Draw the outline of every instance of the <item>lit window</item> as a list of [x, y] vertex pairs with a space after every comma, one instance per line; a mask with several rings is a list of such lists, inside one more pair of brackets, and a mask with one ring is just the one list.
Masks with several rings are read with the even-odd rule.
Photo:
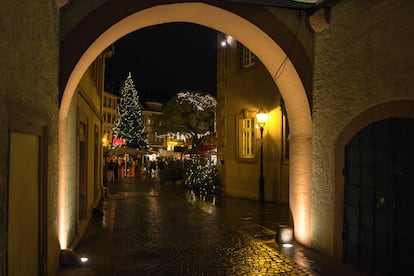
[[252, 161], [256, 158], [255, 149], [255, 132], [254, 117], [244, 117], [240, 116], [237, 118], [238, 140], [237, 138], [238, 150], [238, 158], [241, 160]]
[[242, 132], [241, 130], [242, 136], [242, 155], [245, 156], [251, 156], [253, 153], [253, 143], [252, 143], [254, 136], [253, 121], [252, 117], [248, 119], [243, 119], [242, 122]]

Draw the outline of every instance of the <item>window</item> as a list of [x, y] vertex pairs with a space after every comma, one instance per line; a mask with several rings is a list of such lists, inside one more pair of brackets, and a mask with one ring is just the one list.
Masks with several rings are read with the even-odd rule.
[[254, 161], [256, 157], [255, 150], [255, 132], [254, 117], [250, 116], [246, 117], [241, 115], [237, 117], [237, 129], [238, 133], [237, 137], [238, 157], [239, 160], [250, 161]]
[[256, 58], [254, 54], [249, 49], [242, 45], [241, 46], [241, 69], [249, 68], [250, 67], [254, 66], [256, 62]]
[[254, 137], [254, 134], [252, 125], [254, 124], [253, 119], [249, 118], [250, 119], [242, 119], [242, 132], [241, 130], [242, 136], [242, 148], [241, 146], [243, 156], [249, 156], [253, 155], [253, 145], [252, 141]]
[[106, 96], [104, 97], [103, 106], [106, 107], [107, 96], [106, 98]]

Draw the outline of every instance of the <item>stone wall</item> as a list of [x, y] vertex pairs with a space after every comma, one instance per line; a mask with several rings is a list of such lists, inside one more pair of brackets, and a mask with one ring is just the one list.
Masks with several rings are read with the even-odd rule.
[[333, 254], [334, 224], [335, 165], [334, 154], [336, 141], [341, 131], [360, 113], [375, 105], [397, 99], [414, 99], [414, 55], [413, 51], [414, 41], [414, 2], [400, 0], [392, 1], [345, 0], [334, 7], [331, 12], [329, 28], [315, 35], [315, 46], [313, 92], [313, 177], [312, 200], [313, 204], [312, 217], [312, 247], [322, 251], [327, 254]]
[[36, 1], [27, 1], [23, 4], [18, 4], [14, 1], [6, 0], [1, 2], [0, 17], [0, 32], [2, 36], [0, 43], [0, 51], [2, 55], [0, 62], [0, 130], [2, 134], [0, 146], [0, 161], [3, 165], [0, 171], [0, 208], [1, 212], [0, 231], [0, 275], [6, 275], [6, 250], [7, 230], [6, 217], [7, 211], [8, 133], [8, 105], [12, 103], [46, 114], [49, 118], [48, 127], [48, 164], [49, 168], [48, 175], [48, 223], [49, 251], [54, 253], [48, 256], [49, 262], [54, 265], [49, 272], [56, 271], [58, 261], [57, 257], [58, 247], [56, 228], [57, 211], [57, 167], [58, 149], [57, 145], [58, 115], [58, 65], [59, 61], [58, 28], [58, 12], [54, 6], [54, 2], [42, 0]]

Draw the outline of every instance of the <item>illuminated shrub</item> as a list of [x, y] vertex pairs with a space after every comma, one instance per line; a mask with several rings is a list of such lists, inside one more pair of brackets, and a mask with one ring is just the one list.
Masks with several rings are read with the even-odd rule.
[[218, 180], [217, 171], [216, 166], [210, 164], [210, 162], [205, 158], [198, 157], [190, 160], [186, 160], [185, 165], [185, 175], [184, 184], [186, 188], [200, 194], [206, 195], [210, 195], [215, 194]]

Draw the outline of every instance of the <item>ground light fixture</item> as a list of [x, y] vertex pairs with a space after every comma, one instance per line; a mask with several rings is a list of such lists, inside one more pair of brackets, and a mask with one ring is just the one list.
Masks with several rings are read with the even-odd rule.
[[284, 248], [289, 248], [293, 247], [293, 227], [292, 227], [288, 225], [278, 225], [276, 232], [275, 240], [277, 244], [278, 244]]
[[87, 263], [89, 260], [89, 258], [85, 256], [81, 256], [83, 257], [80, 257], [80, 261], [83, 263]]
[[65, 268], [72, 268], [81, 267], [85, 265], [89, 260], [90, 259], [86, 256], [81, 256], [79, 255], [71, 249], [64, 249], [60, 251], [60, 257], [59, 255], [60, 263], [60, 267]]
[[261, 108], [260, 108], [256, 115], [257, 123], [260, 130], [260, 167], [259, 188], [259, 200], [262, 204], [263, 203], [265, 202], [264, 191], [264, 186], [265, 184], [263, 172], [263, 133], [264, 127], [268, 119], [268, 114]]

